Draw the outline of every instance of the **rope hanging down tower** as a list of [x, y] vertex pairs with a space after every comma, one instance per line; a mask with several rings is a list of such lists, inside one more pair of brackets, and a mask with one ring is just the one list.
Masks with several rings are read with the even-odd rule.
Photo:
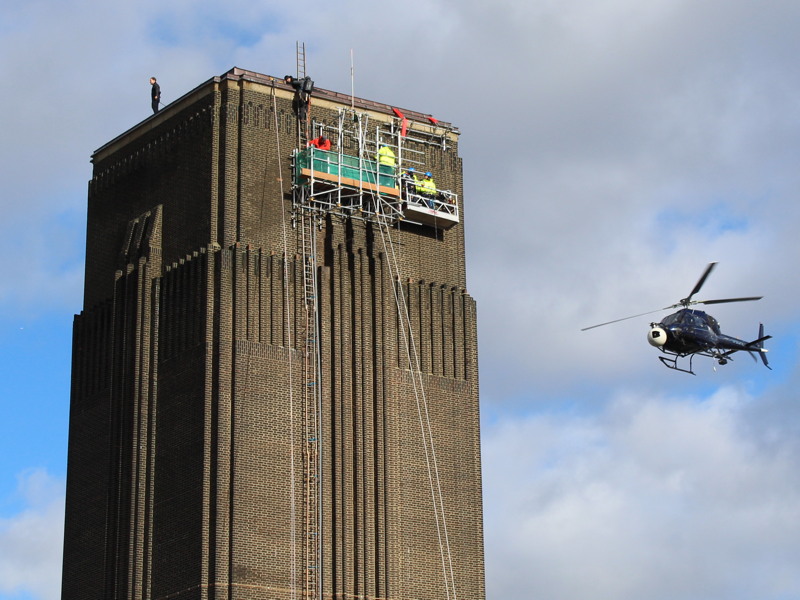
[[[445, 595], [446, 600], [457, 600], [454, 572], [442, 490], [420, 360], [408, 306], [401, 285], [398, 261], [391, 233], [391, 225], [403, 220], [401, 197], [414, 205], [413, 193], [402, 193], [398, 166], [423, 166], [423, 152], [404, 148], [403, 139], [406, 135], [406, 120], [370, 126], [368, 113], [359, 113], [352, 109], [340, 109], [337, 129], [334, 133], [338, 140], [339, 156], [305, 148], [316, 127], [323, 134], [324, 124], [313, 125], [308, 112], [298, 115], [297, 148], [293, 154], [293, 191], [292, 224], [299, 226], [304, 298], [302, 431], [303, 439], [303, 551], [304, 571], [302, 597], [311, 600], [323, 598], [322, 505], [321, 409], [322, 405], [319, 306], [318, 299], [317, 232], [325, 215], [330, 214], [351, 218], [364, 218], [377, 223], [387, 259], [408, 367], [411, 374], [439, 546]], [[458, 223], [457, 197], [445, 191], [436, 207], [431, 224], [438, 226], [437, 214], [441, 214], [444, 228]], [[356, 186], [341, 184], [346, 161], [340, 149], [349, 136], [358, 148]], [[338, 182], [324, 181], [318, 188], [314, 184], [314, 173], [319, 164], [336, 159]], [[398, 162], [388, 170], [375, 159], [380, 148], [387, 145], [393, 149]], [[306, 78], [305, 45], [297, 41], [297, 79]], [[303, 160], [307, 160], [312, 179], [310, 183], [301, 184], [298, 177], [303, 171]], [[290, 255], [286, 246], [283, 254]]]

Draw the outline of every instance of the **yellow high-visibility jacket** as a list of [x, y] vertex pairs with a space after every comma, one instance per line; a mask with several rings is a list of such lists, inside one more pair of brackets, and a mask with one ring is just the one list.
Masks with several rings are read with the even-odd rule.
[[424, 194], [430, 196], [435, 196], [437, 191], [436, 184], [432, 178], [425, 178], [427, 179], [417, 180], [417, 189], [418, 193]]
[[394, 153], [391, 148], [387, 146], [383, 146], [379, 149], [378, 156], [378, 162], [383, 165], [396, 166], [396, 158]]

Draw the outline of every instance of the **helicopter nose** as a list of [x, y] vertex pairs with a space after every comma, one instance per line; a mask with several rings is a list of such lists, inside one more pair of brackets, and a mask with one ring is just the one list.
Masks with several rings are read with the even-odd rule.
[[667, 340], [667, 334], [665, 330], [661, 327], [657, 326], [653, 326], [649, 332], [647, 338], [649, 343], [653, 346], [658, 348], [662, 347], [666, 344]]

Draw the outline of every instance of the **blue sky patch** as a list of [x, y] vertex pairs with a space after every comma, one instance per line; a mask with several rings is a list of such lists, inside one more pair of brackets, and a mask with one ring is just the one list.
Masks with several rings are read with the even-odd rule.
[[719, 202], [707, 207], [696, 210], [691, 210], [670, 208], [662, 210], [656, 217], [656, 224], [659, 229], [664, 228], [668, 231], [684, 231], [688, 229], [702, 232], [714, 238], [730, 233], [736, 233], [745, 232], [749, 229], [750, 221], [738, 211], [732, 208], [730, 204], [723, 202]]
[[186, 45], [195, 46], [203, 45], [206, 41], [221, 41], [230, 42], [235, 47], [248, 48], [256, 45], [265, 35], [277, 33], [282, 30], [282, 20], [272, 13], [256, 20], [231, 19], [229, 15], [224, 15], [201, 10], [189, 21], [184, 16], [180, 18], [170, 13], [164, 13], [152, 20], [150, 28], [152, 38], [162, 45], [174, 47]]

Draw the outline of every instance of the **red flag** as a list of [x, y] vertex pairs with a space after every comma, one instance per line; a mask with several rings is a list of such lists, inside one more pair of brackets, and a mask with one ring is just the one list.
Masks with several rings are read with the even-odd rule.
[[398, 109], [393, 107], [392, 109], [395, 114], [398, 118], [402, 119], [401, 128], [401, 136], [404, 137], [407, 135], [407, 125], [408, 121], [402, 112]]

